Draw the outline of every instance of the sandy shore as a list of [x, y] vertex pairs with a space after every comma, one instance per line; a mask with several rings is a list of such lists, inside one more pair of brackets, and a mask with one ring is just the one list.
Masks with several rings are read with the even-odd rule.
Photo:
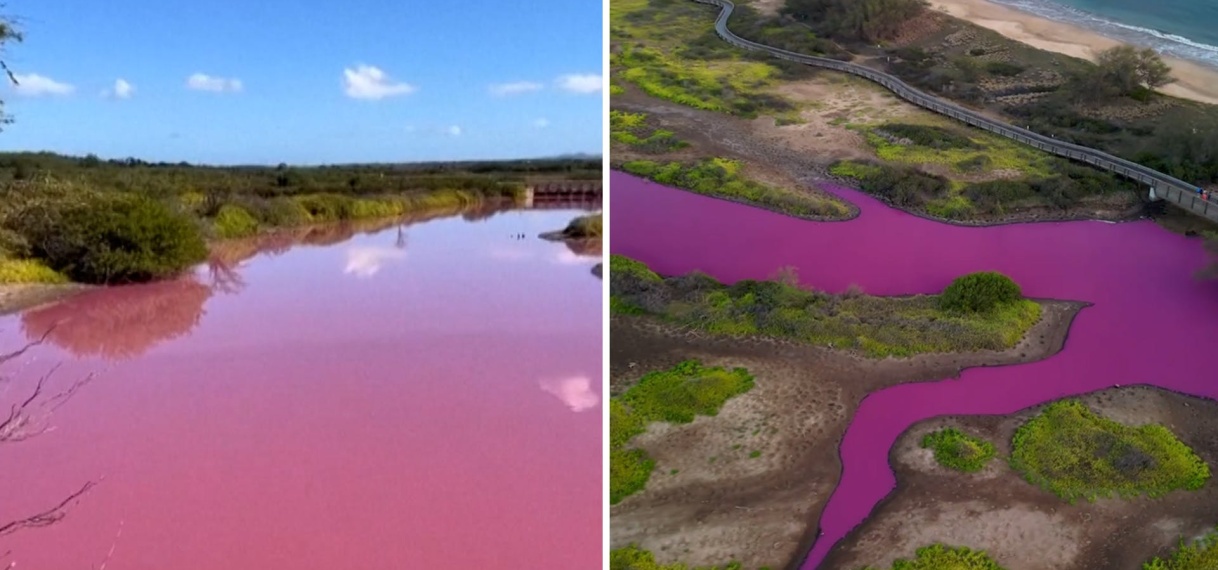
[[[930, 0], [932, 7], [948, 14], [996, 31], [1009, 38], [1046, 50], [1092, 60], [1096, 54], [1121, 43], [1081, 27], [1051, 20], [983, 0]], [[1174, 96], [1218, 105], [1218, 71], [1198, 64], [1175, 58], [1163, 58], [1172, 68], [1176, 82], [1160, 89], [1164, 93]]]

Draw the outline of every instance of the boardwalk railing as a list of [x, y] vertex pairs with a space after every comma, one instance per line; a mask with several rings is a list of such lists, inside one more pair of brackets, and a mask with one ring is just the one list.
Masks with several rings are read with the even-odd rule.
[[729, 0], [692, 0], [697, 2], [722, 7], [715, 24], [716, 33], [728, 43], [743, 49], [763, 51], [777, 58], [804, 64], [848, 73], [865, 78], [881, 85], [913, 104], [968, 124], [1066, 158], [1090, 164], [1148, 185], [1151, 197], [1174, 203], [1193, 213], [1218, 222], [1218, 197], [1204, 198], [1196, 186], [1142, 165], [1090, 148], [1066, 142], [992, 119], [914, 88], [894, 76], [858, 64], [793, 52], [754, 42], [735, 35], [726, 27], [735, 5]]

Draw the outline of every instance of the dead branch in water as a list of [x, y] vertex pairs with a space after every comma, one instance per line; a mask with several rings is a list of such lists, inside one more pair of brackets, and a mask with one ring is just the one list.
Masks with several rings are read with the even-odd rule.
[[89, 481], [77, 491], [72, 494], [54, 507], [43, 512], [18, 520], [13, 521], [0, 525], [0, 536], [7, 535], [22, 529], [48, 526], [61, 520], [66, 514], [67, 508], [95, 486], [97, 482]]
[[[51, 414], [74, 396], [77, 392], [95, 377], [92, 373], [72, 383], [68, 388], [46, 397], [48, 382], [59, 368], [58, 364], [39, 378], [32, 393], [18, 403], [12, 404], [8, 415], [0, 423], [0, 443], [10, 443], [22, 441], [43, 434], [52, 429], [49, 420]], [[42, 512], [0, 524], [0, 536], [8, 535], [22, 529], [48, 526], [62, 520], [66, 515], [69, 508], [96, 485], [99, 481], [88, 481], [78, 490], [53, 507]], [[15, 359], [46, 340], [54, 329], [53, 324], [37, 339], [14, 351], [0, 355], [0, 365]], [[0, 375], [0, 382], [6, 382], [11, 379], [6, 375]], [[12, 562], [6, 568], [13, 568], [16, 563]]]

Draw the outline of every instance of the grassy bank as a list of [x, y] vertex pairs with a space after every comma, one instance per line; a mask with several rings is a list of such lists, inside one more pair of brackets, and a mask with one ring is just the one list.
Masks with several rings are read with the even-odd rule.
[[[632, 545], [624, 548], [612, 550], [610, 554], [610, 570], [744, 570], [742, 564], [735, 562], [731, 562], [724, 566], [692, 567], [682, 563], [660, 564], [656, 562], [652, 553]], [[758, 570], [770, 570], [764, 567]]]
[[[662, 278], [637, 261], [614, 254], [610, 259], [611, 311], [618, 314], [650, 314], [678, 324], [721, 335], [738, 336], [756, 335], [797, 340], [802, 342], [858, 352], [871, 357], [905, 357], [926, 353], [963, 352], [982, 350], [1004, 350], [1015, 346], [1040, 319], [1040, 305], [1030, 300], [1001, 298], [983, 311], [944, 305], [944, 296], [876, 297], [857, 292], [836, 295], [800, 288], [790, 270], [772, 281], [744, 280], [729, 286], [701, 273]], [[965, 305], [972, 303], [974, 293], [986, 298], [989, 283], [981, 283], [978, 290], [964, 286]], [[961, 287], [955, 284], [947, 289], [947, 299], [959, 299]]]
[[1203, 538], [1191, 541], [1182, 539], [1177, 549], [1166, 559], [1157, 557], [1143, 564], [1143, 570], [1205, 570], [1218, 567], [1218, 530], [1207, 533]]
[[565, 239], [592, 239], [601, 238], [603, 234], [603, 214], [598, 213], [579, 217], [572, 220], [565, 229], [560, 232], [561, 236]]
[[399, 216], [414, 212], [457, 209], [491, 201], [514, 200], [522, 196], [527, 177], [599, 178], [599, 160], [533, 161], [447, 165], [373, 165], [306, 167], [216, 167], [101, 160], [91, 156], [80, 158], [28, 153], [0, 155], [0, 283], [73, 281], [103, 284], [154, 280], [168, 276], [205, 259], [208, 241], [241, 238], [276, 229]]
[[1011, 465], [1030, 482], [1072, 502], [1079, 498], [1091, 500], [1113, 496], [1124, 497], [1146, 496], [1158, 497], [1174, 490], [1199, 488], [1210, 479], [1210, 467], [1164, 426], [1153, 424], [1131, 427], [1098, 415], [1077, 400], [1062, 400], [1048, 405], [1038, 414], [1018, 429], [1013, 437]]
[[610, 110], [610, 116], [611, 142], [622, 144], [637, 151], [652, 154], [661, 154], [681, 149], [687, 147], [688, 143], [677, 139], [673, 132], [652, 126], [646, 113], [632, 113], [615, 110]]
[[753, 378], [743, 367], [730, 370], [719, 367], [706, 367], [695, 361], [685, 361], [668, 370], [649, 373], [619, 396], [613, 397], [610, 402], [610, 484], [611, 504], [616, 504], [626, 497], [644, 488], [654, 468], [654, 462], [643, 449], [629, 447], [630, 440], [646, 431], [648, 425], [654, 422], [681, 424], [692, 422], [696, 416], [714, 416], [728, 399], [748, 391], [753, 387]]
[[630, 173], [668, 185], [689, 190], [701, 194], [746, 203], [770, 210], [798, 217], [816, 219], [847, 217], [849, 210], [845, 204], [826, 196], [769, 185], [749, 179], [741, 174], [742, 164], [738, 161], [721, 158], [710, 158], [691, 165], [678, 162], [659, 163], [647, 160], [637, 160], [624, 163], [622, 169]]
[[[992, 559], [986, 552], [979, 550], [972, 550], [966, 547], [952, 547], [939, 544], [935, 544], [917, 549], [914, 559], [898, 559], [894, 561], [891, 570], [1003, 570], [1005, 569]], [[874, 567], [869, 567], [862, 570], [880, 570]]]

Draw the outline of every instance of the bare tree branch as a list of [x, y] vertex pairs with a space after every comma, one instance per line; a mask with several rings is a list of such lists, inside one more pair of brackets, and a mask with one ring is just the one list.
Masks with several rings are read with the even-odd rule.
[[66, 514], [67, 508], [94, 487], [99, 482], [89, 481], [77, 491], [73, 493], [56, 506], [43, 512], [18, 520], [9, 522], [0, 526], [0, 536], [7, 535], [22, 529], [48, 526], [61, 520]]

